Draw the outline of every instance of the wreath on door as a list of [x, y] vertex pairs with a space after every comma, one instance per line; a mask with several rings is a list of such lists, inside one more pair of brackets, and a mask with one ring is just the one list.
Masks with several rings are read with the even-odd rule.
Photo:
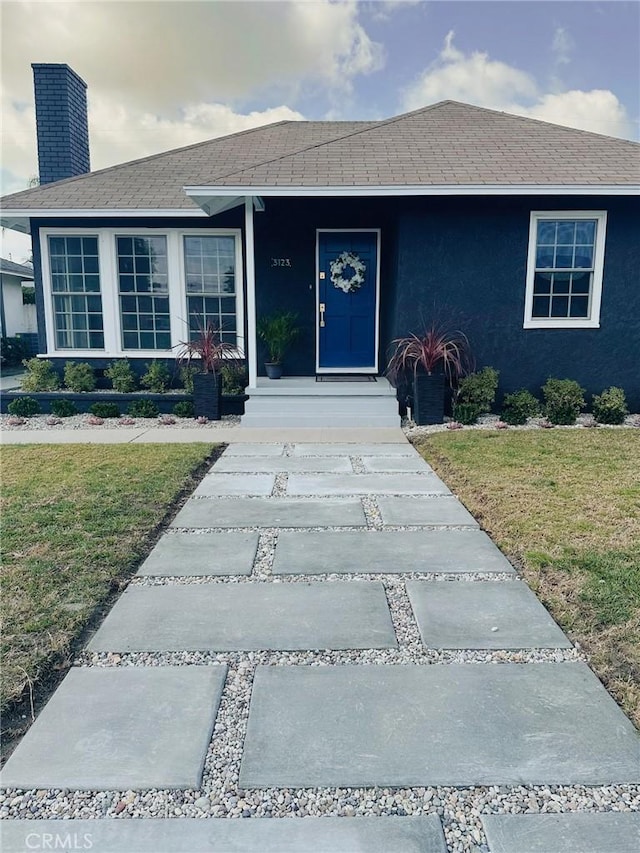
[[[356, 253], [344, 251], [338, 257], [338, 258], [330, 263], [330, 275], [332, 283], [334, 287], [341, 290], [346, 293], [353, 293], [360, 289], [364, 283], [365, 279], [366, 266]], [[353, 269], [353, 275], [347, 278], [344, 277], [344, 273], [349, 268]]]

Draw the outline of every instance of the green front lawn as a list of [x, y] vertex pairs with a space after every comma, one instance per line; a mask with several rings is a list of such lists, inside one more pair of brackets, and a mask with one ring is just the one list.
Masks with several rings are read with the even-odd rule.
[[516, 431], [467, 431], [435, 434], [418, 443], [418, 449], [464, 503], [516, 566], [561, 626], [588, 653], [593, 668], [635, 723], [640, 726], [640, 431], [631, 429]]
[[211, 444], [189, 444], [181, 445], [73, 445], [5, 446], [1, 448], [2, 474], [2, 596], [0, 607], [2, 618], [2, 709], [18, 700], [29, 687], [48, 680], [53, 670], [67, 667], [73, 643], [111, 594], [121, 588], [152, 544], [156, 532], [183, 493], [203, 471], [215, 448]]

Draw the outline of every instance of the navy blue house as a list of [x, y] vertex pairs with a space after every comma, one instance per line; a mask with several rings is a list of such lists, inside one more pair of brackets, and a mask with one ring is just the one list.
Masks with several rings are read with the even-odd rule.
[[262, 347], [256, 335], [256, 318], [279, 310], [297, 312], [302, 331], [285, 364], [287, 377], [383, 374], [392, 340], [439, 320], [467, 333], [477, 365], [498, 368], [502, 393], [526, 387], [536, 392], [548, 376], [576, 378], [591, 394], [613, 384], [625, 388], [631, 409], [640, 411], [640, 145], [450, 101], [378, 122], [282, 122], [89, 173], [85, 85], [67, 65], [36, 65], [35, 71], [41, 186], [3, 198], [2, 224], [32, 233], [38, 309], [42, 324], [39, 352], [60, 364], [72, 358], [101, 365], [123, 356], [142, 364], [153, 358], [171, 358], [198, 318], [213, 321], [248, 364], [250, 397], [265, 387]]

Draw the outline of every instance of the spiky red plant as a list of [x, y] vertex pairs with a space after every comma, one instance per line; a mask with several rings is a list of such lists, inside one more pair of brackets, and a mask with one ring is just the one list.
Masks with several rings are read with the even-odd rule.
[[223, 341], [220, 333], [209, 320], [205, 326], [199, 325], [197, 336], [192, 340], [180, 342], [181, 351], [178, 356], [179, 362], [190, 366], [192, 361], [200, 367], [200, 372], [216, 375], [225, 359], [235, 356], [236, 350], [232, 345]]
[[404, 374], [410, 373], [415, 374], [421, 370], [430, 375], [440, 368], [450, 380], [466, 373], [471, 368], [470, 349], [467, 337], [460, 331], [451, 332], [434, 324], [421, 335], [412, 333], [405, 337], [396, 339], [392, 343], [394, 350], [387, 367], [387, 375], [393, 380]]

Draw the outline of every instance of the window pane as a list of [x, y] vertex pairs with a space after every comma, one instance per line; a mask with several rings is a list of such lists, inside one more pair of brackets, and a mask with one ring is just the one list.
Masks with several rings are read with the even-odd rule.
[[51, 255], [65, 255], [65, 242], [64, 238], [60, 237], [49, 237], [49, 250]]
[[549, 310], [550, 298], [547, 296], [534, 296], [533, 301], [532, 316], [535, 318], [547, 318], [549, 315]]
[[568, 294], [570, 289], [570, 283], [571, 275], [566, 273], [557, 273], [553, 275], [553, 294]]
[[557, 225], [556, 221], [544, 220], [538, 221], [537, 238], [538, 245], [555, 245], [556, 224]]
[[572, 277], [572, 292], [575, 294], [589, 294], [592, 276], [592, 273], [574, 273]]
[[568, 317], [568, 310], [569, 296], [552, 296], [551, 311], [551, 317]]
[[[123, 349], [170, 349], [170, 323], [168, 297], [168, 282], [166, 273], [168, 266], [166, 236], [148, 236], [117, 237], [116, 244], [118, 254], [119, 286]], [[158, 328], [162, 328], [162, 335], [158, 334]], [[142, 294], [135, 297], [127, 294]], [[157, 274], [152, 276], [152, 272], [158, 270]], [[155, 296], [156, 292], [164, 295]]]
[[574, 268], [593, 268], [593, 246], [580, 245], [576, 245], [575, 250], [575, 255]]
[[[184, 237], [185, 270], [188, 298], [188, 319], [191, 336], [197, 335], [197, 330], [210, 322], [218, 330], [225, 329], [226, 340], [236, 345], [236, 300], [232, 297], [224, 300], [224, 309], [218, 294], [223, 293], [235, 294], [235, 238], [209, 235], [199, 237]], [[194, 294], [205, 294], [205, 299]]]
[[549, 294], [551, 291], [551, 287], [552, 275], [550, 274], [536, 273], [534, 281], [534, 294]]
[[570, 306], [570, 316], [576, 318], [588, 318], [589, 314], [589, 300], [588, 296], [572, 296]]
[[596, 227], [596, 220], [578, 220], [576, 223], [576, 242], [582, 244], [587, 244], [594, 245], [595, 241]]
[[541, 269], [553, 267], [554, 255], [553, 247], [547, 246], [541, 246], [543, 247], [538, 247], [536, 255], [536, 267]]
[[78, 237], [48, 237], [49, 257], [52, 272], [51, 281], [53, 296], [55, 338], [57, 347], [69, 349], [104, 348], [103, 334], [98, 334], [90, 337], [86, 331], [90, 327], [100, 332], [103, 328], [102, 303], [100, 292], [100, 277], [97, 236]]
[[573, 268], [573, 246], [558, 246], [556, 250], [554, 268]]
[[[532, 317], [571, 318], [588, 318], [593, 276], [597, 220], [568, 219], [538, 220], [536, 240], [536, 270], [534, 276]], [[551, 274], [543, 271], [554, 270]], [[545, 299], [547, 293], [551, 299]]]
[[573, 245], [575, 241], [575, 221], [566, 220], [568, 221], [558, 221], [557, 226], [557, 234], [556, 241], [557, 245]]

